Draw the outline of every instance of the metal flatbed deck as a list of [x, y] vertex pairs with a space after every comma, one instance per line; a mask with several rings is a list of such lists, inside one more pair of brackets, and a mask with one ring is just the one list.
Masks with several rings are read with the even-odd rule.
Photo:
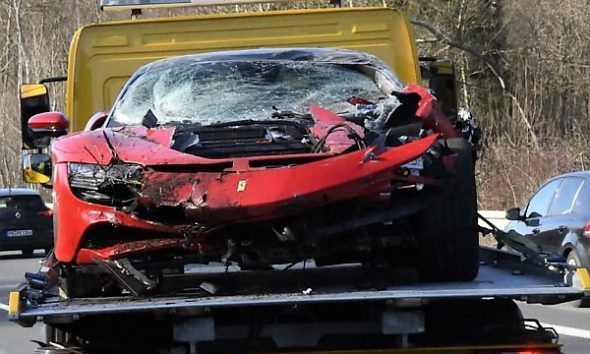
[[[314, 269], [265, 272], [242, 272], [238, 278], [236, 273], [200, 274], [192, 279], [193, 286], [167, 296], [138, 298], [124, 297], [61, 300], [57, 298], [48, 300], [36, 306], [25, 307], [11, 319], [31, 319], [40, 317], [50, 321], [52, 317], [78, 317], [92, 315], [138, 312], [172, 312], [224, 307], [238, 307], [320, 303], [379, 301], [423, 300], [498, 297], [545, 304], [569, 301], [584, 297], [584, 289], [565, 284], [564, 275], [541, 267], [522, 263], [518, 256], [485, 248], [481, 248], [482, 264], [477, 278], [472, 282], [420, 283], [410, 281], [399, 275], [368, 273], [366, 269], [358, 266], [318, 268]], [[197, 286], [203, 282], [214, 284], [221, 289], [215, 296]]]

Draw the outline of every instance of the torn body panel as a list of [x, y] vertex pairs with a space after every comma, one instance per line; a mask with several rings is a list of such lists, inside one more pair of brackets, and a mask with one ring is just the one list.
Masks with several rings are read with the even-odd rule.
[[139, 195], [139, 203], [153, 206], [163, 205], [172, 206], [182, 205], [188, 217], [196, 222], [214, 224], [229, 222], [259, 221], [292, 215], [307, 210], [350, 199], [370, 197], [381, 192], [389, 191], [391, 180], [396, 178], [395, 170], [405, 163], [413, 160], [425, 153], [438, 138], [436, 134], [411, 143], [379, 153], [372, 147], [314, 162], [290, 167], [235, 173], [168, 173], [149, 171], [144, 174], [144, 186]]

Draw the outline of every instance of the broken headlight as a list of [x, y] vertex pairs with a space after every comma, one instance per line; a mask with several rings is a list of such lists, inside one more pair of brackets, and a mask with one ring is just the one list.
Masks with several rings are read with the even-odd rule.
[[128, 164], [122, 164], [102, 165], [90, 164], [68, 163], [68, 178], [71, 189], [77, 197], [85, 201], [121, 207], [128, 206], [134, 203], [138, 188], [141, 186], [142, 174], [142, 167], [138, 165]]

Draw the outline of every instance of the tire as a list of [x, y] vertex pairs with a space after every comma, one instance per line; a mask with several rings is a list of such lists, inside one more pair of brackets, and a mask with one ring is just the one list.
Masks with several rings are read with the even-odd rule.
[[34, 249], [22, 249], [21, 251], [23, 256], [27, 258], [31, 258], [32, 257], [34, 253]]
[[566, 263], [573, 266], [580, 267], [581, 265], [581, 263], [580, 258], [576, 251], [572, 249], [568, 254], [567, 256]]
[[[580, 258], [576, 250], [572, 249], [567, 255], [566, 262], [569, 266], [570, 265], [574, 266], [578, 268], [582, 266], [582, 263]], [[574, 301], [573, 304], [574, 307], [586, 308], [590, 307], [590, 299], [584, 298], [578, 301]], [[577, 271], [575, 276], [577, 277]], [[576, 281], [580, 281], [579, 279]]]
[[418, 214], [417, 227], [418, 263], [417, 268], [420, 281], [471, 281], [477, 276], [479, 265], [479, 243], [477, 221], [477, 199], [475, 182], [474, 163], [471, 145], [463, 138], [447, 139], [447, 146], [452, 152], [457, 154], [456, 166], [455, 170], [439, 194], [434, 195], [431, 207], [423, 210]]

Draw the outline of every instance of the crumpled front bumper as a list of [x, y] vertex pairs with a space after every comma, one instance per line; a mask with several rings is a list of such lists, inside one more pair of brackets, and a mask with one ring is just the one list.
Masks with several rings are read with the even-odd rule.
[[[383, 192], [391, 190], [391, 180], [397, 178], [396, 172], [402, 165], [423, 155], [438, 138], [438, 133], [392, 149], [383, 149], [375, 146], [344, 154], [294, 166], [243, 171], [208, 172], [161, 172], [146, 168], [137, 197], [138, 206], [157, 211], [159, 207], [177, 208], [183, 211], [186, 224], [169, 224], [142, 218], [141, 213], [88, 202], [77, 198], [68, 184], [67, 164], [58, 164], [55, 182], [55, 211], [57, 218], [57, 237], [55, 252], [57, 259], [63, 262], [90, 263], [99, 260], [123, 257], [132, 254], [174, 248], [196, 248], [185, 243], [183, 230], [192, 225], [206, 225], [212, 227], [232, 223], [256, 222], [286, 217], [341, 201], [374, 198]], [[122, 240], [117, 244], [91, 249], [83, 246], [83, 238], [98, 225], [107, 225], [113, 230], [124, 228], [131, 231], [148, 232], [155, 236], [147, 240]]]
[[381, 151], [375, 146], [321, 160], [290, 167], [268, 169], [240, 172], [199, 173], [172, 173], [148, 171], [144, 174], [144, 185], [139, 197], [139, 202], [144, 205], [151, 206], [165, 205], [170, 206], [182, 205], [188, 218], [198, 223], [215, 224], [231, 222], [245, 222], [267, 220], [297, 214], [303, 211], [346, 200], [373, 196], [389, 189], [392, 180], [395, 176], [395, 169], [423, 155], [438, 138], [436, 134], [392, 149]]

